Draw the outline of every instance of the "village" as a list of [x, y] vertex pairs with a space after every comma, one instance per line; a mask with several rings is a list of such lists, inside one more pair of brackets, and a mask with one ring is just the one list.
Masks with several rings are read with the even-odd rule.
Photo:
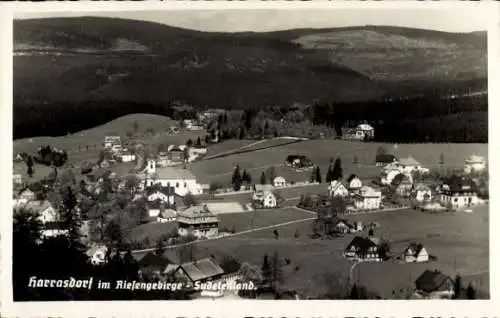
[[[165, 127], [164, 136], [188, 134], [185, 143], [161, 143], [156, 147], [147, 144], [148, 136], [141, 136], [136, 143], [133, 135], [105, 135], [96, 157], [78, 161], [72, 160], [73, 153], [42, 144], [35, 153], [17, 153], [13, 162], [18, 167], [13, 176], [13, 200], [14, 214], [27, 213], [40, 220], [42, 239], [70, 234], [61, 218], [60, 210], [71, 195], [75, 201], [74, 211], [81, 219], [80, 236], [87, 249], [88, 262], [97, 267], [107, 262], [112, 255], [130, 249], [141, 275], [147, 273], [159, 280], [168, 279], [187, 281], [191, 285], [208, 282], [251, 282], [258, 286], [276, 289], [283, 284], [285, 267], [293, 262], [277, 250], [281, 243], [295, 240], [307, 245], [335, 246], [329, 253], [347, 264], [347, 284], [353, 298], [370, 297], [356, 286], [355, 268], [374, 263], [387, 265], [425, 263], [414, 276], [409, 290], [394, 287], [380, 298], [454, 298], [456, 293], [455, 274], [448, 265], [441, 268], [436, 262], [444, 257], [410, 232], [404, 239], [391, 236], [399, 225], [421, 216], [427, 219], [436, 216], [479, 218], [488, 207], [488, 169], [485, 157], [471, 153], [464, 160], [461, 168], [447, 169], [443, 152], [434, 154], [436, 163], [427, 167], [418, 161], [419, 151], [402, 156], [397, 156], [399, 145], [393, 144], [370, 146], [376, 132], [368, 123], [360, 123], [343, 134], [342, 140], [320, 136], [316, 138], [276, 137], [261, 139], [236, 148], [213, 154], [212, 149], [233, 141], [220, 135], [213, 127], [213, 122], [224, 122], [224, 114], [218, 109], [197, 114], [197, 118], [181, 120], [178, 126]], [[301, 150], [266, 151], [277, 147], [284, 148], [299, 143], [315, 142], [347, 145], [367, 154], [362, 158], [355, 155], [347, 163], [344, 155], [334, 153], [320, 162]], [[253, 258], [264, 259], [264, 263], [239, 257], [238, 239], [277, 245]], [[252, 293], [241, 291], [193, 291], [192, 298], [244, 298], [267, 297], [266, 292]], [[285, 287], [279, 297], [297, 299], [312, 297], [309, 292]], [[272, 164], [256, 168], [247, 164], [254, 156], [265, 157], [264, 153], [273, 158]], [[210, 247], [233, 241], [233, 246], [224, 257], [218, 256]], [[220, 174], [209, 165], [219, 160], [232, 163]], [[39, 178], [32, 178], [40, 165], [51, 173]], [[476, 293], [478, 287], [470, 283], [467, 288], [466, 294]], [[389, 214], [391, 222], [383, 221]], [[297, 264], [291, 272], [299, 271]]]

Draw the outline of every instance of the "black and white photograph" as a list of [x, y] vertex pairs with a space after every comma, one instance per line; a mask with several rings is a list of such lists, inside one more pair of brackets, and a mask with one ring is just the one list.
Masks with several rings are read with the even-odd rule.
[[222, 9], [193, 9], [117, 10], [13, 11], [12, 24], [12, 121], [12, 154], [3, 158], [13, 180], [1, 188], [12, 192], [11, 214], [4, 213], [3, 227], [12, 233], [11, 281], [13, 302], [183, 300], [349, 300], [490, 300], [493, 292], [490, 282], [490, 239], [488, 85], [489, 20], [478, 7], [426, 7], [423, 3], [418, 7], [396, 9], [331, 7], [290, 10], [284, 8]]

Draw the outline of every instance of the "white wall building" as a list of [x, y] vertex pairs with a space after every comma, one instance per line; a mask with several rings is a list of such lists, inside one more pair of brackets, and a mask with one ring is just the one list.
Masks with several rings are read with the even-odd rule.
[[356, 209], [363, 210], [369, 210], [380, 209], [382, 197], [381, 191], [373, 189], [373, 188], [368, 186], [364, 186], [360, 189], [359, 194], [355, 195], [354, 200], [354, 204]]
[[485, 170], [486, 166], [486, 161], [484, 157], [475, 155], [471, 156], [465, 160], [464, 171], [465, 173], [478, 172]]
[[429, 255], [427, 251], [423, 245], [414, 242], [409, 245], [405, 250], [403, 254], [403, 258], [405, 262], [428, 262], [429, 260]]
[[142, 177], [145, 181], [145, 185], [148, 186], [159, 184], [163, 187], [174, 187], [176, 195], [184, 196], [188, 193], [195, 195], [203, 194], [203, 186], [197, 183], [196, 178], [189, 170], [170, 167], [164, 167], [156, 168], [156, 160], [148, 160], [146, 169], [144, 174]]
[[328, 188], [329, 195], [333, 197], [339, 196], [341, 197], [345, 197], [349, 195], [349, 192], [347, 188], [341, 181], [335, 180], [333, 182], [332, 180]]
[[477, 194], [477, 188], [473, 181], [469, 179], [454, 176], [444, 183], [442, 187], [441, 196], [441, 203], [445, 206], [450, 207], [454, 209], [458, 209], [472, 206], [478, 204], [479, 200]]
[[286, 185], [286, 181], [284, 177], [279, 176], [275, 178], [274, 177], [273, 183], [274, 187], [284, 187]]

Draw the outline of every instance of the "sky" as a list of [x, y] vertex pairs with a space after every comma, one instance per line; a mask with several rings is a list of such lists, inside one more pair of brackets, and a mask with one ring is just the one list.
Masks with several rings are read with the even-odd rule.
[[463, 32], [482, 31], [487, 29], [487, 20], [484, 16], [484, 11], [467, 8], [441, 9], [344, 9], [316, 9], [286, 10], [282, 9], [268, 10], [174, 10], [137, 11], [63, 12], [33, 12], [15, 13], [14, 19], [58, 17], [93, 16], [115, 17], [156, 22], [178, 27], [203, 31], [232, 32], [250, 31], [259, 32], [299, 28], [318, 28], [369, 25], [383, 25], [411, 27], [451, 32]]

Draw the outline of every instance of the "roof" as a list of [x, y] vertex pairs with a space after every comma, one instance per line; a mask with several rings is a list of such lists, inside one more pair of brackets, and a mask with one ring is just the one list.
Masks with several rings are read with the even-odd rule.
[[350, 183], [353, 179], [358, 178], [355, 174], [351, 174], [347, 179], [348, 180], [346, 181]]
[[166, 257], [162, 255], [158, 255], [154, 252], [150, 252], [146, 254], [138, 261], [138, 264], [139, 268], [151, 267], [164, 268], [168, 265], [173, 263], [171, 260]]
[[390, 154], [379, 154], [377, 155], [376, 156], [376, 162], [385, 163], [391, 163], [398, 159], [394, 155]]
[[62, 230], [66, 231], [68, 230], [65, 226], [63, 222], [48, 222], [44, 224], [43, 227], [44, 230]]
[[175, 188], [173, 187], [167, 187], [154, 185], [149, 187], [145, 190], [147, 196], [149, 196], [158, 192], [159, 192], [166, 195], [171, 195], [175, 194]]
[[176, 216], [177, 214], [177, 212], [175, 210], [171, 209], [165, 209], [160, 213], [160, 217], [165, 218], [172, 218]]
[[466, 159], [465, 162], [466, 163], [470, 163], [468, 164], [475, 163], [485, 163], [486, 161], [484, 157], [475, 155], [472, 155]]
[[360, 252], [365, 253], [367, 252], [370, 247], [376, 247], [378, 246], [375, 242], [370, 239], [364, 237], [356, 236], [355, 236], [351, 242], [347, 246], [346, 250], [348, 250], [353, 246], [354, 246], [359, 249]]
[[263, 184], [265, 185], [260, 184], [256, 184], [254, 185], [256, 192], [262, 191], [263, 192], [268, 192], [273, 190], [274, 189], [273, 185], [269, 184]]
[[331, 221], [333, 225], [336, 225], [342, 222], [343, 223], [350, 227], [352, 225], [345, 219], [341, 218], [337, 216], [333, 217]]
[[148, 210], [149, 209], [159, 209], [165, 206], [165, 204], [162, 200], [158, 199], [147, 203]]
[[30, 201], [25, 204], [24, 207], [27, 210], [35, 212], [40, 212], [52, 207], [52, 205], [49, 201], [45, 200], [39, 200], [37, 201]]
[[188, 263], [181, 264], [180, 266], [192, 281], [198, 281], [203, 280], [219, 275], [224, 274], [223, 270], [215, 261], [210, 258], [208, 258]]
[[334, 180], [335, 181], [331, 181], [329, 188], [330, 191], [334, 191], [342, 187], [346, 189], [347, 191], [347, 187], [342, 181]]
[[414, 190], [417, 191], [431, 191], [431, 188], [426, 184], [420, 183], [415, 185], [414, 186]]
[[391, 183], [393, 185], [397, 186], [401, 184], [410, 184], [412, 183], [410, 177], [402, 172], [394, 177]]
[[472, 179], [468, 178], [465, 178], [455, 175], [454, 175], [443, 182], [443, 186], [448, 186], [449, 190], [447, 191], [452, 192], [476, 192], [477, 190], [477, 186]]
[[447, 280], [451, 280], [451, 278], [445, 275], [441, 272], [437, 270], [432, 271], [430, 270], [426, 270], [419, 276], [415, 282], [417, 289], [426, 292], [432, 292], [438, 290]]
[[164, 167], [160, 168], [156, 168], [156, 174], [157, 178], [162, 179], [196, 179], [196, 178], [189, 170], [185, 169], [178, 169], [170, 167]]
[[360, 196], [363, 197], [381, 197], [381, 191], [375, 190], [374, 188], [367, 186], [363, 186], [360, 190]]
[[206, 205], [193, 205], [181, 212], [179, 212], [179, 214], [185, 217], [208, 216], [214, 216], [214, 214], [210, 211]]
[[278, 177], [274, 178], [273, 182], [284, 182], [286, 181], [284, 177], [280, 176], [276, 176]]
[[364, 131], [368, 130], [372, 130], [374, 129], [371, 125], [365, 124], [361, 124], [357, 126], [357, 129], [360, 130], [364, 130]]
[[411, 157], [405, 158], [403, 158], [399, 160], [399, 164], [401, 165], [408, 166], [419, 166], [420, 164], [420, 163], [410, 156]]

